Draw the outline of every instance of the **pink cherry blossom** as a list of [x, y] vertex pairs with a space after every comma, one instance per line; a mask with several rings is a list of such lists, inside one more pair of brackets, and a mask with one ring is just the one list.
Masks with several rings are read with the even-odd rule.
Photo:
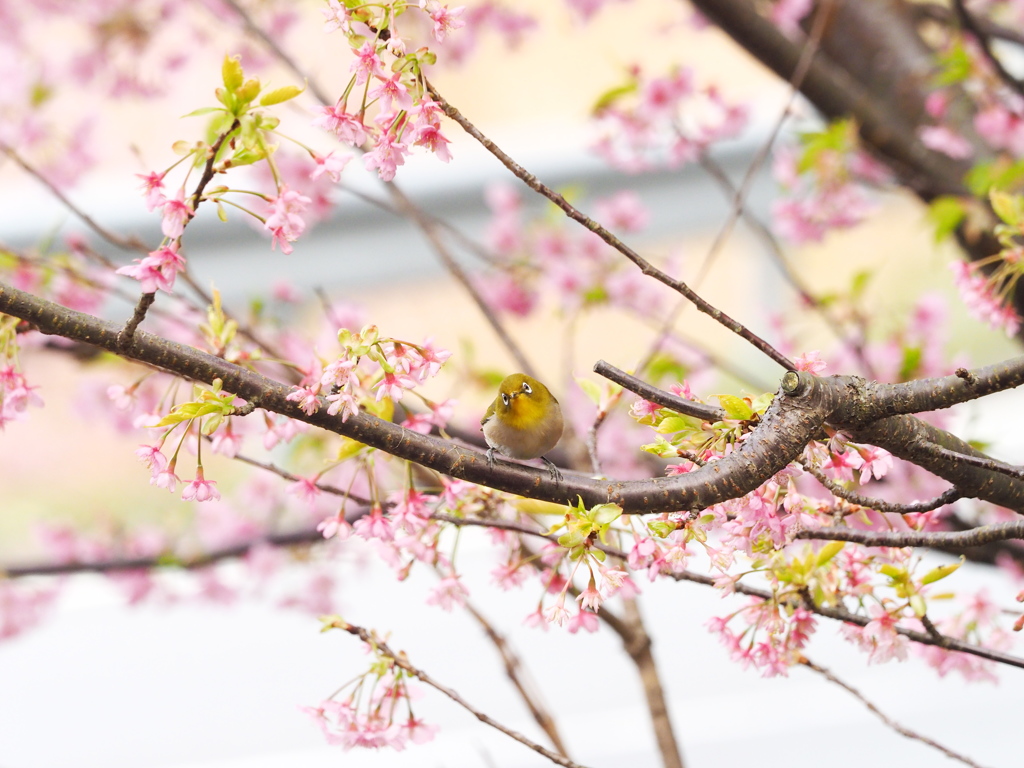
[[413, 140], [414, 145], [428, 148], [441, 161], [446, 163], [451, 161], [452, 156], [448, 148], [449, 140], [442, 134], [440, 125], [434, 123], [422, 124], [414, 131]]
[[349, 9], [337, 0], [328, 0], [328, 7], [320, 10], [325, 19], [324, 31], [329, 33], [339, 29], [346, 34], [350, 32], [349, 13]]
[[360, 85], [364, 84], [370, 76], [381, 79], [385, 77], [381, 61], [377, 53], [375, 40], [366, 40], [359, 49], [355, 51], [356, 59], [349, 68], [356, 73], [356, 83]]
[[464, 6], [460, 6], [450, 9], [436, 0], [428, 0], [425, 4], [421, 3], [433, 22], [433, 34], [436, 42], [444, 42], [449, 33], [465, 26], [466, 22], [460, 18], [466, 10]]
[[270, 209], [263, 227], [273, 234], [273, 246], [281, 244], [282, 253], [287, 254], [291, 253], [292, 249], [289, 243], [295, 242], [304, 230], [306, 225], [304, 220], [300, 214], [311, 204], [312, 199], [290, 188], [286, 185], [281, 185], [277, 196], [269, 199]]
[[174, 472], [174, 467], [170, 466], [153, 473], [149, 483], [159, 488], [163, 488], [173, 493], [177, 490], [177, 485], [180, 480]]
[[316, 118], [313, 122], [314, 126], [322, 127], [336, 135], [340, 140], [353, 146], [360, 146], [365, 142], [367, 137], [366, 128], [363, 123], [361, 115], [353, 115], [346, 112], [343, 107], [333, 106], [325, 106], [320, 108], [322, 113], [320, 117]]
[[386, 182], [394, 179], [398, 166], [405, 164], [405, 155], [408, 151], [407, 145], [398, 140], [391, 132], [385, 132], [380, 135], [373, 149], [365, 154], [363, 158], [365, 166], [367, 170], [377, 169], [380, 179]]
[[179, 238], [183, 232], [186, 224], [194, 214], [191, 203], [185, 201], [185, 191], [182, 186], [177, 192], [173, 199], [166, 199], [163, 205], [162, 232], [167, 238], [174, 239]]
[[446, 611], [450, 611], [456, 606], [463, 606], [469, 591], [457, 576], [443, 578], [438, 585], [433, 588], [425, 600], [426, 604], [439, 606]]
[[347, 521], [343, 510], [336, 514], [326, 518], [317, 525], [317, 531], [321, 532], [325, 539], [334, 538], [341, 540], [347, 539], [353, 530], [351, 525]]
[[376, 399], [378, 402], [385, 397], [390, 397], [395, 403], [402, 399], [405, 390], [414, 388], [417, 384], [416, 380], [410, 376], [396, 371], [393, 373], [385, 373], [381, 381], [377, 383], [374, 387], [377, 391]]
[[382, 78], [375, 87], [369, 89], [368, 94], [369, 99], [380, 99], [381, 109], [387, 111], [392, 110], [396, 105], [399, 110], [408, 110], [412, 108], [412, 98], [407, 87], [402, 81], [402, 72], [396, 72], [389, 78]]
[[135, 454], [154, 475], [164, 470], [167, 466], [167, 459], [162, 453], [157, 446], [145, 445], [140, 445]]
[[925, 126], [918, 129], [918, 134], [923, 144], [930, 149], [944, 154], [955, 159], [965, 159], [971, 157], [974, 153], [973, 148], [968, 140], [948, 127], [941, 125], [937, 126]]
[[297, 402], [300, 409], [308, 415], [312, 415], [318, 411], [320, 407], [319, 395], [322, 387], [318, 381], [312, 385], [307, 387], [295, 386], [285, 399], [292, 402]]
[[581, 609], [569, 618], [567, 628], [570, 633], [575, 634], [581, 629], [591, 633], [597, 632], [599, 628], [599, 622], [597, 614], [588, 610]]
[[389, 517], [385, 517], [382, 508], [378, 505], [374, 505], [371, 509], [370, 513], [362, 516], [353, 525], [353, 530], [359, 536], [365, 539], [378, 539], [382, 541], [391, 541], [394, 537], [394, 529], [393, 522]]
[[163, 192], [163, 184], [164, 174], [160, 174], [154, 172], [147, 174], [135, 174], [143, 180], [142, 188], [145, 194], [145, 203], [148, 210], [152, 211], [161, 206], [166, 202], [166, 198]]
[[182, 499], [186, 501], [191, 501], [202, 502], [221, 499], [220, 494], [216, 487], [216, 481], [209, 481], [205, 479], [202, 466], [198, 466], [196, 476], [182, 491]]
[[316, 168], [310, 173], [310, 178], [315, 179], [325, 174], [334, 182], [339, 182], [341, 173], [353, 156], [348, 153], [337, 153], [333, 151], [325, 155], [314, 154], [313, 158], [316, 164]]

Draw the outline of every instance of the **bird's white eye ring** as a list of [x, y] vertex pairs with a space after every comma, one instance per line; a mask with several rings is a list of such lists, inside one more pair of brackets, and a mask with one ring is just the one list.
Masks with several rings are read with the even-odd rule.
[[527, 382], [523, 382], [522, 387], [523, 392], [527, 393], [528, 394], [532, 394], [532, 390], [530, 386]]
[[509, 406], [509, 398], [507, 394], [503, 393], [501, 393], [501, 398], [505, 406]]

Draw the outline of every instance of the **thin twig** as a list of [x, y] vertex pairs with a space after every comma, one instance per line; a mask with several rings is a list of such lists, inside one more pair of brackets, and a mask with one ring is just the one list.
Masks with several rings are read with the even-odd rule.
[[976, 21], [974, 17], [967, 9], [964, 0], [954, 0], [953, 5], [958, 20], [963, 29], [971, 33], [978, 42], [983, 54], [993, 67], [1001, 81], [1020, 95], [1024, 97], [1024, 84], [1010, 73], [999, 58], [995, 54], [991, 47], [990, 36]]
[[467, 601], [463, 606], [478, 622], [501, 656], [505, 666], [506, 673], [523, 700], [537, 724], [542, 728], [558, 752], [568, 758], [568, 752], [560, 736], [555, 720], [540, 700], [536, 692], [525, 678], [523, 664], [518, 655], [513, 651], [505, 637], [497, 631], [489, 621]]
[[[940, 635], [941, 639], [933, 638], [927, 633], [896, 626], [895, 631], [899, 634], [921, 644], [940, 647], [950, 651], [960, 652], [1019, 668], [1024, 669], [1024, 659], [992, 649], [974, 645], [945, 635]], [[537, 527], [532, 527], [516, 522], [457, 517], [440, 513], [433, 513], [432, 519], [463, 526], [473, 526], [488, 527], [519, 532], [557, 542], [557, 536], [540, 531]], [[863, 627], [870, 623], [870, 617], [856, 614], [840, 606], [819, 605], [811, 601], [804, 606], [817, 615]], [[678, 581], [685, 581], [714, 587], [717, 579], [711, 576], [684, 570], [680, 571], [662, 571], [663, 575]], [[768, 601], [777, 601], [779, 596], [769, 591], [741, 583], [735, 583], [734, 592]], [[618, 548], [594, 542], [593, 547], [611, 556], [625, 560], [629, 555]]]
[[895, 721], [882, 712], [858, 690], [849, 684], [835, 676], [831, 671], [812, 662], [805, 657], [800, 660], [801, 665], [817, 673], [836, 685], [844, 689], [860, 701], [864, 706], [881, 720], [884, 724], [898, 733], [908, 738], [919, 741], [941, 752], [947, 756], [974, 768], [981, 768], [981, 766], [969, 758], [958, 753], [942, 745], [930, 738], [926, 737]]
[[579, 764], [546, 748], [498, 722], [485, 713], [475, 708], [452, 689], [438, 682], [422, 670], [412, 665], [404, 653], [396, 653], [375, 633], [339, 619], [329, 625], [345, 631], [359, 638], [375, 649], [377, 653], [388, 658], [397, 666], [440, 692], [465, 709], [480, 721], [485, 723], [547, 758], [558, 765], [568, 768], [583, 768]]
[[926, 512], [954, 502], [963, 497], [961, 493], [956, 487], [951, 487], [934, 499], [901, 504], [864, 496], [851, 491], [832, 480], [820, 469], [805, 459], [800, 459], [799, 464], [835, 496], [855, 505], [876, 510], [880, 512], [889, 512], [903, 514]]
[[148, 253], [151, 249], [135, 237], [127, 238], [118, 235], [103, 227], [71, 201], [57, 186], [22, 158], [13, 148], [6, 144], [0, 143], [0, 149], [27, 173], [44, 185], [66, 208], [103, 239], [120, 248], [128, 250], [133, 250], [143, 253]]
[[756, 175], [766, 160], [800, 92], [800, 88], [818, 51], [827, 22], [831, 15], [833, 0], [826, 0], [817, 4], [811, 31], [789, 82], [790, 87], [786, 102], [774, 124], [771, 133], [758, 150], [733, 196], [731, 209], [726, 221], [720, 229], [706, 255], [695, 283], [699, 285], [710, 268], [711, 264], [738, 220]]
[[937, 444], [923, 440], [918, 442], [918, 446], [938, 457], [1003, 474], [1016, 479], [1024, 479], [1024, 469], [992, 458], [970, 455], [951, 450]]
[[398, 187], [391, 183], [387, 188], [399, 208], [415, 221], [446, 269], [465, 290], [507, 350], [513, 357], [523, 373], [536, 377], [536, 371], [521, 348], [513, 339], [471, 280], [468, 275], [456, 261], [438, 234], [435, 222], [420, 211]]
[[448, 117], [457, 123], [505, 166], [509, 170], [532, 189], [551, 201], [570, 218], [594, 233], [606, 243], [639, 267], [643, 274], [654, 278], [682, 295], [704, 313], [754, 346], [779, 365], [788, 370], [794, 367], [793, 363], [784, 355], [752, 331], [706, 301], [687, 285], [657, 268], [605, 228], [573, 206], [561, 195], [545, 185], [511, 158], [453, 106], [428, 82], [427, 87], [429, 93]]
[[670, 410], [710, 422], [717, 422], [728, 418], [724, 409], [688, 400], [663, 391], [615, 367], [603, 360], [599, 360], [594, 366], [593, 371], [645, 399]]
[[802, 530], [795, 535], [799, 539], [849, 541], [872, 547], [930, 547], [955, 548], [979, 546], [993, 542], [1024, 538], [1024, 521], [1010, 521], [983, 526], [965, 531], [882, 531], [862, 530], [845, 527], [830, 527]]

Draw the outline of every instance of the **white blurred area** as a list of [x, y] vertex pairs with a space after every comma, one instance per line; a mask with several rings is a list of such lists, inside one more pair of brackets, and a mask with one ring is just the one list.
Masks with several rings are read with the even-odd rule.
[[[315, 617], [256, 598], [225, 605], [199, 600], [131, 607], [103, 578], [76, 576], [53, 614], [38, 627], [0, 644], [0, 768], [262, 768], [377, 767], [510, 768], [551, 765], [421, 684], [416, 714], [442, 727], [436, 741], [398, 753], [351, 751], [327, 745], [299, 706], [315, 704], [365, 668], [358, 640], [339, 632], [321, 634]], [[642, 608], [688, 767], [825, 765], [836, 768], [870, 765], [952, 766], [939, 752], [894, 733], [848, 693], [802, 669], [769, 681], [732, 663], [704, 623], [743, 605], [698, 584], [643, 581]], [[578, 72], [605, 86], [624, 65], [614, 17], [605, 16], [591, 39], [564, 20], [505, 67], [483, 60], [472, 71], [437, 77], [438, 86], [519, 162], [552, 186], [580, 183], [591, 197], [633, 187], [652, 211], [652, 226], [637, 243], [661, 253], [680, 244], [693, 275], [728, 210], [728, 201], [696, 168], [632, 178], [611, 172], [587, 152], [584, 116], [597, 93], [572, 79]], [[337, 215], [305, 235], [290, 258], [269, 251], [268, 241], [234, 216], [228, 225], [200, 218], [186, 236], [189, 257], [203, 283], [217, 285], [227, 301], [241, 303], [278, 278], [360, 304], [389, 334], [431, 335], [450, 350], [482, 321], [412, 227], [342, 191]], [[459, 543], [460, 566], [475, 606], [509, 637], [557, 722], [574, 760], [588, 767], [659, 764], [637, 676], [615, 635], [603, 626], [595, 636], [523, 628], [539, 597], [533, 587], [505, 594], [489, 583], [493, 551], [483, 531], [465, 531]], [[134, 512], [144, 513], [154, 496], [130, 449], [95, 425], [74, 421], [68, 368], [44, 361], [46, 409], [0, 436], [0, 551], [12, 561], [33, 550], [31, 521], [109, 501], [112, 485]], [[504, 675], [500, 658], [471, 617], [424, 604], [435, 577], [421, 566], [403, 583], [357, 542], [338, 567], [343, 617], [389, 636], [392, 647], [480, 710], [543, 744], [547, 743]], [[838, 624], [821, 618], [807, 656], [853, 685], [891, 718], [991, 768], [1020, 765], [1020, 669], [1001, 669], [1001, 685], [941, 680], [919, 660], [875, 666], [840, 638]], [[916, 202], [894, 197], [871, 223], [838, 239], [796, 251], [794, 262], [821, 291], [846, 284], [857, 269], [879, 270], [870, 298], [876, 308], [908, 306], [907, 286], [950, 290], [943, 266], [953, 252], [936, 248]], [[423, 157], [400, 169], [397, 182], [423, 208], [478, 237], [486, 222], [481, 190], [489, 183], [514, 181], [479, 147], [457, 137], [450, 168]], [[759, 94], [752, 131], [714, 154], [735, 180], [741, 178], [785, 97], [785, 90], [719, 40], [682, 31], [689, 45], [670, 45], [663, 36], [637, 54], [653, 65], [675, 59], [697, 66], [714, 60], [738, 99]], [[744, 323], [762, 328], [791, 301], [761, 248], [742, 226], [730, 240], [705, 286], [708, 298]], [[84, 231], [37, 186], [5, 168], [0, 240], [18, 246], [55, 231]], [[93, 180], [72, 198], [105, 226], [154, 238], [157, 218], [146, 215], [130, 174], [148, 169], [124, 164], [115, 176]], [[573, 352], [581, 374], [601, 357], [626, 368], [635, 362], [635, 328], [607, 315], [589, 320]], [[1019, 395], [1011, 393], [963, 413], [965, 437], [1006, 438], [1005, 413], [1020, 413]], [[563, 348], [544, 319], [509, 323], [543, 369], [558, 379]], [[953, 345], [972, 348], [976, 365], [1002, 359], [1011, 350], [956, 309], [952, 323]], [[774, 375], [749, 348], [692, 314], [685, 320], [727, 356], [769, 378]], [[955, 576], [957, 590], [987, 588], [998, 605], [1014, 607], [1015, 587], [986, 567], [966, 565]], [[774, 186], [762, 171], [747, 203], [765, 219]], [[509, 363], [486, 329], [475, 341], [481, 361], [498, 366]], [[354, 167], [345, 184], [383, 199], [384, 190]], [[546, 73], [557, 65], [574, 87], [539, 88]], [[1018, 442], [995, 445], [993, 454], [1010, 462], [1024, 459]], [[56, 442], [71, 435], [81, 441], [53, 467]], [[174, 139], [163, 135], [144, 152], [150, 162]], [[331, 51], [325, 46], [309, 54], [328, 72]], [[163, 576], [185, 591], [194, 588], [189, 576]], [[464, 403], [463, 420], [471, 422], [480, 404]], [[243, 581], [248, 573], [238, 565], [230, 576]]]

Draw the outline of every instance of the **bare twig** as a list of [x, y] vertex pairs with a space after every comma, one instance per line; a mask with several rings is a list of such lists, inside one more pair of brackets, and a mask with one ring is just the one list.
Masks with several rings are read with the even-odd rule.
[[953, 6], [958, 20], [963, 29], [975, 37], [985, 57], [993, 67], [1001, 81], [1020, 95], [1024, 97], [1024, 84], [1010, 73], [999, 58], [995, 54], [991, 46], [990, 34], [978, 24], [972, 13], [967, 10], [964, 0], [953, 0]]
[[74, 204], [60, 189], [19, 155], [13, 148], [8, 145], [0, 143], [0, 149], [27, 173], [44, 185], [66, 208], [103, 239], [120, 248], [137, 251], [143, 253], [148, 253], [151, 249], [136, 238], [124, 238], [103, 227], [91, 217]]
[[963, 496], [956, 487], [948, 489], [939, 496], [933, 499], [902, 504], [864, 496], [853, 492], [832, 480], [820, 469], [805, 459], [800, 459], [799, 464], [835, 496], [855, 505], [872, 509], [881, 512], [889, 512], [902, 514], [926, 512], [954, 502]]
[[1016, 479], [1024, 479], [1024, 468], [1016, 466], [987, 457], [975, 456], [955, 451], [933, 443], [922, 441], [918, 446], [930, 453], [941, 458], [1000, 473]]
[[654, 278], [681, 294], [700, 310], [725, 327], [750, 343], [783, 368], [791, 369], [795, 366], [788, 358], [750, 330], [702, 298], [686, 284], [673, 278], [663, 271], [657, 268], [605, 228], [570, 204], [564, 197], [545, 185], [511, 158], [453, 106], [431, 85], [427, 83], [428, 92], [448, 117], [456, 122], [516, 176], [532, 189], [551, 201], [570, 218], [594, 233], [605, 242], [640, 268], [643, 274]]
[[611, 365], [603, 360], [599, 360], [594, 366], [593, 371], [645, 399], [670, 410], [692, 416], [705, 421], [716, 422], [728, 418], [726, 412], [721, 408], [694, 402], [663, 391]]
[[448, 271], [469, 295], [494, 332], [515, 360], [522, 372], [535, 377], [536, 371], [521, 348], [512, 338], [502, 323], [481, 295], [467, 274], [455, 260], [437, 232], [437, 225], [432, 219], [424, 214], [394, 183], [388, 185], [389, 192], [395, 201], [400, 213], [404, 211], [419, 227], [442, 263]]
[[506, 638], [495, 629], [492, 624], [467, 601], [464, 607], [478, 622], [501, 656], [505, 666], [506, 673], [528, 708], [535, 721], [545, 732], [555, 748], [562, 755], [568, 758], [568, 752], [560, 736], [555, 720], [540, 700], [538, 693], [534, 691], [526, 678], [521, 659], [510, 646]]
[[943, 753], [944, 755], [974, 768], [982, 768], [976, 762], [942, 745], [930, 738], [926, 737], [895, 721], [882, 712], [857, 689], [834, 675], [831, 671], [814, 663], [807, 658], [803, 658], [800, 662], [804, 667], [817, 673], [848, 692], [856, 698], [870, 711], [874, 714], [888, 727], [908, 738], [919, 741]]
[[850, 541], [867, 546], [890, 547], [908, 547], [912, 546], [954, 548], [979, 546], [993, 542], [1024, 538], [1024, 521], [1010, 521], [983, 526], [965, 531], [952, 532], [948, 531], [883, 531], [861, 530], [844, 527], [830, 527], [815, 529], [806, 529], [796, 533], [796, 538], [801, 539]]

